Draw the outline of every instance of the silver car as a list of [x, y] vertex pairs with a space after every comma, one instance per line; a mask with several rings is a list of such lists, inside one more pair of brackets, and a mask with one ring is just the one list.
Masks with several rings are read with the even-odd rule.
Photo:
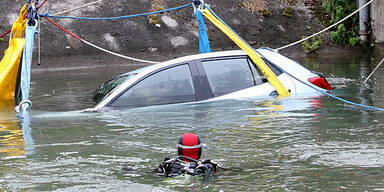
[[[139, 107], [169, 104], [220, 100], [227, 99], [239, 99], [249, 97], [269, 97], [278, 95], [275, 89], [255, 66], [245, 52], [239, 50], [235, 50], [192, 55], [174, 59], [145, 67], [114, 77], [109, 81], [103, 84], [95, 91], [94, 100], [97, 104], [90, 110], [97, 111], [108, 108], [114, 108]], [[325, 91], [332, 89], [323, 75], [311, 71], [294, 61], [268, 48], [259, 48], [257, 51], [283, 84], [290, 91], [291, 95], [310, 94], [317, 93], [314, 89], [298, 81], [285, 73], [289, 73], [298, 79], [316, 86]]]

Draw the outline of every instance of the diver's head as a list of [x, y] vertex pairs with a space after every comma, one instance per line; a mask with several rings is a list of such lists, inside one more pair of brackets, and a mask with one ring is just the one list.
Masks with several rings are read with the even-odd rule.
[[192, 158], [197, 160], [200, 158], [202, 151], [202, 147], [201, 142], [199, 138], [196, 134], [190, 133], [186, 133], [179, 139], [178, 148], [178, 156], [184, 156]]

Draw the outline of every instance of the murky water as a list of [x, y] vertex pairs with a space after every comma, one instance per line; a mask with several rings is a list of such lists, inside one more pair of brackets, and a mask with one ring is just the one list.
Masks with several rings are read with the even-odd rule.
[[[77, 111], [92, 106], [91, 94], [96, 87], [111, 76], [130, 69], [130, 67], [114, 67], [79, 70], [35, 72], [32, 77], [31, 99], [33, 103], [30, 121], [20, 122], [13, 111], [13, 103], [7, 104], [2, 103], [0, 123], [0, 191], [213, 191], [384, 191], [384, 113], [355, 108], [324, 96], [308, 98], [293, 98], [240, 101], [227, 101], [197, 104], [163, 106], [96, 113], [81, 113]], [[347, 55], [296, 59], [315, 71], [326, 73], [331, 83], [337, 88], [333, 93], [348, 100], [384, 108], [384, 67], [380, 68], [366, 86], [362, 82], [382, 58], [379, 56], [356, 57]], [[189, 177], [175, 178], [162, 178], [150, 173], [166, 156], [175, 156], [177, 139], [185, 132], [193, 132], [198, 134], [207, 147], [203, 149], [203, 157], [218, 160], [226, 168], [219, 171], [214, 178], [206, 179]]]

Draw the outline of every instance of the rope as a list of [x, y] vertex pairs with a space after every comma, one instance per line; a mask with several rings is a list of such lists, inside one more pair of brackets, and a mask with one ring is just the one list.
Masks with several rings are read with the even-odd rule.
[[10, 30], [6, 32], [0, 36], [0, 38], [2, 38], [6, 35], [12, 31]]
[[[278, 66], [277, 65], [273, 65], [275, 66], [280, 70], [288, 75], [301, 83], [310, 87], [317, 91], [330, 97], [348, 104], [359, 107], [364, 108], [371, 110], [378, 111], [384, 111], [384, 108], [382, 108], [371, 106], [355, 103], [344, 99], [333, 95], [321, 90], [316, 87], [301, 80], [284, 70]], [[263, 56], [266, 61], [273, 63], [265, 57]], [[256, 51], [258, 54], [262, 55], [260, 52]]]
[[357, 13], [362, 9], [364, 8], [374, 1], [375, 0], [372, 0], [370, 1], [361, 7], [357, 10], [352, 13], [339, 21], [332, 25], [314, 34], [310, 36], [295, 42], [285, 46], [275, 49], [277, 51], [290, 47], [312, 38], [326, 31], [327, 31], [332, 28], [341, 23], [347, 19], [351, 17]]
[[39, 21], [38, 26], [38, 33], [37, 31], [38, 37], [38, 65], [42, 64], [41, 63], [41, 24]]
[[371, 73], [364, 82], [365, 85], [367, 81], [374, 73], [384, 61], [384, 57], [381, 61]]
[[60, 12], [56, 14], [53, 15], [59, 15], [74, 11], [80, 9], [91, 5], [94, 4], [101, 2], [103, 0], [97, 0], [97, 1], [85, 4], [81, 6], [77, 7], [75, 7], [75, 8]]
[[344, 99], [333, 95], [319, 89], [309, 84], [302, 81], [290, 74], [285, 71], [288, 75], [302, 83], [316, 90], [317, 91], [330, 97], [345, 103], [355, 106], [368, 109], [370, 110], [379, 111], [384, 111], [384, 108], [382, 108], [371, 106], [366, 105], [362, 104], [355, 103]]
[[154, 64], [159, 63], [157, 62], [151, 61], [139, 59], [127, 56], [122, 55], [105, 49], [95, 45], [83, 39], [67, 30], [57, 24], [50, 19], [46, 17], [45, 19], [46, 19], [54, 25], [66, 33], [77, 39], [86, 44], [100, 50], [113, 55], [126, 59], [140, 62]]
[[65, 19], [69, 19], [88, 20], [114, 20], [131, 18], [141, 16], [146, 16], [155, 14], [162, 13], [169, 11], [172, 11], [187, 7], [192, 5], [192, 3], [190, 3], [178, 7], [166, 9], [158, 11], [151, 12], [138, 14], [122, 16], [115, 17], [101, 18], [92, 18], [82, 17], [64, 16], [54, 15], [50, 15], [49, 12], [48, 12], [44, 14], [41, 14], [38, 16], [43, 17], [58, 18]]
[[39, 9], [48, 1], [46, 0], [44, 2], [38, 6], [38, 10]]

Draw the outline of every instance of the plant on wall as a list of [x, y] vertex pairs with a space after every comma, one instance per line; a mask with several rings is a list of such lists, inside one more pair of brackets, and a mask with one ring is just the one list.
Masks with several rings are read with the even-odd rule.
[[[322, 36], [317, 36], [319, 37], [313, 37], [312, 40], [307, 40], [302, 43], [302, 47], [305, 53], [307, 54], [314, 53], [318, 53], [318, 51], [319, 47], [322, 42]], [[301, 38], [305, 38], [307, 37], [303, 37]]]
[[[337, 26], [336, 30], [331, 32], [331, 38], [333, 42], [340, 44], [348, 44], [355, 46], [361, 44], [358, 31], [359, 31], [359, 27], [358, 14], [345, 21], [341, 24]], [[351, 13], [357, 9], [356, 2], [355, 0], [324, 0], [322, 5], [329, 17], [329, 24], [333, 24], [347, 16]]]

